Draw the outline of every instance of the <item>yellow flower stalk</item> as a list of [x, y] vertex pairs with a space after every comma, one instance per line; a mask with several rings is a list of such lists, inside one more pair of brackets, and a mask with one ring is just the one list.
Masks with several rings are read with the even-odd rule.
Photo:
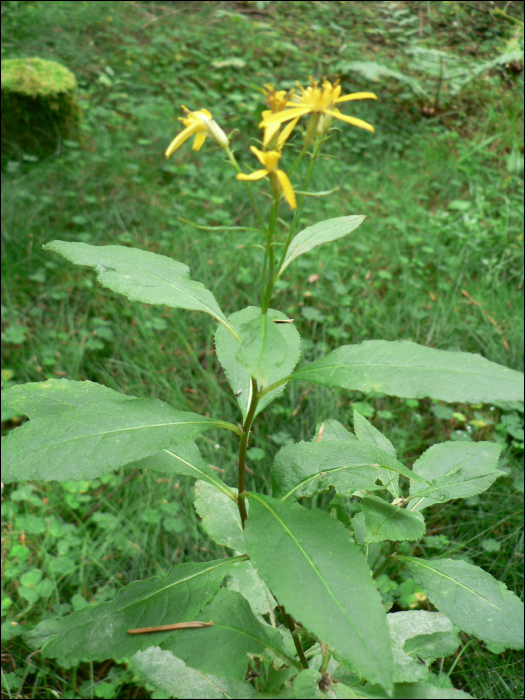
[[182, 108], [186, 113], [187, 117], [179, 117], [186, 128], [176, 136], [167, 149], [165, 154], [167, 158], [171, 156], [173, 152], [189, 138], [193, 135], [195, 135], [193, 146], [193, 150], [199, 151], [208, 136], [213, 137], [220, 146], [224, 148], [228, 146], [229, 142], [228, 138], [219, 125], [213, 120], [212, 115], [209, 111], [203, 108], [202, 110], [193, 112], [189, 110], [183, 104]]
[[[293, 89], [287, 92], [283, 91], [275, 91], [274, 84], [266, 84], [262, 90], [270, 109], [262, 112], [263, 121], [271, 115], [282, 111], [285, 109], [294, 93]], [[298, 122], [299, 116], [284, 128], [275, 142], [274, 138], [282, 125], [278, 123], [267, 126], [264, 130], [263, 144], [265, 149], [277, 147], [276, 148], [281, 151], [286, 141]]]
[[311, 86], [304, 88], [298, 84], [301, 94], [293, 96], [287, 103], [286, 109], [264, 116], [259, 126], [266, 129], [280, 125], [289, 120], [296, 120], [308, 114], [316, 115], [317, 119], [323, 114], [323, 131], [325, 132], [331, 120], [325, 117], [333, 117], [362, 129], [374, 132], [374, 127], [361, 119], [342, 114], [336, 105], [344, 102], [363, 99], [377, 99], [376, 94], [368, 92], [359, 92], [341, 96], [341, 85], [331, 83], [327, 80], [323, 81], [322, 88], [310, 77]]
[[245, 181], [257, 181], [269, 175], [273, 191], [280, 191], [281, 187], [285, 198], [291, 209], [295, 209], [297, 205], [295, 195], [290, 181], [286, 173], [278, 168], [279, 161], [282, 154], [275, 150], [264, 152], [261, 151], [254, 146], [251, 146], [251, 150], [265, 168], [249, 174], [239, 173], [237, 179]]

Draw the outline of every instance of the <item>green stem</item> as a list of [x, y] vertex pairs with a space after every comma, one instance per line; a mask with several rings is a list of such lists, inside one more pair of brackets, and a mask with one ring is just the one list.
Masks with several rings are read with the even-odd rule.
[[375, 580], [392, 560], [394, 553], [395, 546], [395, 542], [390, 542], [390, 552], [386, 557], [384, 561], [379, 567], [373, 574], [372, 578]]
[[328, 644], [324, 642], [321, 642], [322, 662], [319, 671], [322, 674], [327, 673], [328, 669], [329, 662], [331, 657], [331, 652]]
[[[299, 198], [287, 239], [285, 243], [280, 263], [277, 270], [276, 279], [279, 277], [286, 255], [287, 251], [295, 233], [296, 228], [305, 198], [305, 194]], [[302, 191], [306, 191], [313, 173], [314, 166], [321, 149], [324, 139], [321, 139], [316, 142], [309, 166], [305, 178], [302, 189]]]
[[259, 397], [256, 379], [251, 378], [251, 392], [250, 403], [245, 421], [242, 429], [239, 452], [238, 475], [238, 506], [241, 519], [242, 529], [244, 526], [247, 516], [244, 493], [245, 489], [245, 475], [247, 447], [251, 428], [254, 419]]
[[303, 669], [309, 669], [308, 663], [303, 650], [299, 634], [298, 634], [294, 619], [286, 612], [284, 606], [280, 606], [281, 612], [285, 623], [292, 635], [293, 640], [296, 648], [297, 653]]
[[275, 265], [273, 243], [273, 235], [277, 221], [279, 205], [279, 200], [275, 199], [272, 206], [267, 236], [267, 249], [268, 271], [268, 279], [265, 296], [261, 308], [263, 314], [266, 314], [272, 296], [273, 286], [275, 281], [274, 276], [274, 267]]
[[288, 376], [281, 379], [270, 385], [260, 392], [258, 398], [261, 399], [261, 398], [280, 386], [286, 383], [290, 380], [291, 376], [292, 375], [288, 375]]

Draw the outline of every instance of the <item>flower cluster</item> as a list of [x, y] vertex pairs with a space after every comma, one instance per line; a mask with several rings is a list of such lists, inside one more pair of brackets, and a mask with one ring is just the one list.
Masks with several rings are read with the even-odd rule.
[[[364, 92], [341, 95], [341, 85], [337, 82], [333, 84], [325, 79], [321, 86], [310, 77], [310, 85], [304, 88], [298, 83], [299, 95], [294, 90], [277, 92], [272, 84], [265, 85], [262, 91], [266, 99], [269, 109], [262, 112], [262, 120], [258, 126], [264, 130], [262, 151], [252, 146], [251, 150], [264, 167], [248, 175], [238, 171], [237, 179], [245, 181], [254, 181], [269, 176], [274, 198], [281, 197], [281, 192], [292, 210], [296, 208], [296, 198], [288, 175], [278, 167], [284, 145], [302, 117], [310, 115], [305, 137], [305, 147], [309, 146], [316, 137], [322, 138], [328, 131], [334, 118], [362, 129], [374, 132], [373, 126], [362, 120], [342, 113], [336, 106], [345, 102], [364, 99], [378, 99], [374, 93]], [[233, 155], [229, 149], [229, 139], [219, 125], [214, 121], [210, 112], [204, 108], [199, 111], [192, 112], [183, 106], [187, 116], [179, 118], [186, 128], [172, 141], [166, 152], [166, 157], [171, 156], [173, 152], [194, 134], [193, 150], [199, 151], [208, 136], [212, 137], [220, 146], [226, 150], [233, 163]], [[289, 122], [282, 130], [281, 126]]]

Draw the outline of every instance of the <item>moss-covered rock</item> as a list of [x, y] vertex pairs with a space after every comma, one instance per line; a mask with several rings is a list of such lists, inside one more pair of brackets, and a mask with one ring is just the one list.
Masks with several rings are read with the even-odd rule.
[[79, 140], [80, 112], [77, 101], [77, 81], [73, 73], [58, 63], [37, 58], [8, 59], [1, 62], [1, 107], [2, 111], [1, 130], [2, 151], [3, 155], [16, 153], [20, 155], [27, 154], [39, 156], [60, 152], [62, 140]]

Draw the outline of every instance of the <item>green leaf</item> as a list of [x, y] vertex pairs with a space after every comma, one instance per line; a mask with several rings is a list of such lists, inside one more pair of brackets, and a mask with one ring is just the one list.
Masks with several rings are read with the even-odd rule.
[[376, 496], [368, 496], [361, 499], [361, 508], [365, 515], [366, 531], [365, 544], [387, 540], [394, 541], [400, 541], [404, 540], [413, 541], [420, 538], [425, 534], [426, 528], [424, 520], [420, 513], [411, 513]]
[[86, 381], [72, 381], [65, 379], [49, 379], [43, 382], [34, 382], [16, 385], [2, 392], [2, 400], [9, 405], [32, 419], [52, 415], [91, 403], [108, 400], [121, 401], [133, 400], [138, 397], [125, 395], [94, 382]]
[[473, 698], [468, 693], [452, 688], [438, 687], [429, 681], [427, 682], [405, 683], [395, 685], [393, 697], [394, 700], [460, 700]]
[[216, 543], [229, 547], [241, 553], [245, 553], [244, 535], [237, 503], [220, 491], [213, 485], [205, 481], [197, 481], [195, 485], [196, 498], [194, 502], [195, 508], [202, 520], [202, 524], [205, 530]]
[[290, 380], [308, 381], [328, 387], [338, 387], [366, 392], [374, 391], [405, 398], [421, 398], [428, 397], [449, 402], [460, 401], [474, 404], [500, 400], [523, 400], [523, 375], [519, 372], [489, 361], [479, 355], [462, 352], [450, 352], [422, 346], [410, 342], [374, 340], [355, 345], [345, 345], [329, 353], [324, 357], [299, 369], [291, 375]]
[[77, 480], [94, 478], [152, 454], [178, 441], [184, 442], [211, 428], [228, 424], [192, 413], [175, 410], [168, 405], [156, 399], [139, 399], [123, 401], [118, 398], [83, 405], [49, 416], [36, 418], [9, 433], [4, 442], [3, 460], [3, 481], [7, 483], [20, 480]]
[[57, 658], [62, 666], [73, 660], [100, 661], [112, 658], [125, 658], [180, 633], [185, 634], [188, 630], [129, 635], [126, 630], [131, 629], [192, 621], [218, 589], [230, 566], [243, 558], [233, 558], [201, 563], [181, 564], [173, 568], [164, 579], [156, 577], [131, 583], [119, 591], [110, 602], [95, 603], [60, 620], [55, 619], [45, 620], [25, 636], [32, 648], [40, 648], [44, 645], [43, 655], [48, 658]]
[[217, 303], [211, 292], [201, 283], [190, 280], [190, 272], [187, 266], [170, 258], [154, 253], [124, 246], [93, 246], [78, 242], [68, 242], [55, 240], [45, 245], [44, 248], [58, 253], [75, 264], [94, 267], [97, 273], [99, 282], [107, 288], [124, 295], [133, 301], [138, 301], [149, 304], [161, 304], [171, 307], [207, 312], [232, 333], [236, 335]]
[[307, 628], [336, 650], [368, 680], [379, 683], [388, 688], [392, 687], [393, 666], [390, 639], [380, 595], [372, 581], [369, 568], [359, 547], [350, 541], [348, 532], [338, 520], [319, 510], [308, 510], [297, 504], [286, 504], [261, 494], [249, 493], [250, 511], [245, 526], [245, 541], [252, 563], [281, 605]]
[[[377, 429], [363, 416], [354, 408], [353, 415], [354, 429], [357, 439], [366, 444], [373, 445], [396, 458], [396, 451], [390, 440]], [[390, 492], [396, 498], [400, 497], [399, 482], [399, 476], [394, 473], [382, 470], [380, 478]]]
[[283, 272], [294, 259], [303, 254], [324, 243], [333, 241], [349, 234], [359, 227], [366, 217], [362, 215], [355, 215], [353, 216], [339, 217], [318, 223], [303, 230], [296, 235], [291, 242], [279, 273], [279, 277]]
[[412, 512], [419, 511], [428, 506], [458, 498], [467, 498], [487, 490], [497, 478], [506, 474], [496, 469], [501, 447], [491, 442], [454, 442], [438, 443], [429, 448], [413, 465], [413, 472], [431, 482], [430, 485], [411, 483], [410, 492], [411, 497], [417, 494], [417, 498], [411, 499], [408, 509]]
[[273, 596], [267, 586], [259, 577], [251, 562], [248, 560], [236, 563], [230, 568], [227, 585], [230, 589], [236, 591], [242, 595], [249, 603], [253, 613], [258, 617], [268, 614], [273, 626], [275, 623], [273, 615], [273, 611], [277, 604]]
[[455, 652], [460, 643], [456, 629], [450, 620], [440, 613], [417, 610], [410, 611], [387, 614], [387, 619], [393, 643], [394, 662], [396, 666], [394, 676], [396, 683], [424, 680], [428, 677], [428, 669], [426, 665], [419, 662], [417, 658], [425, 660], [429, 664], [437, 658], [446, 656]]
[[276, 324], [265, 314], [242, 325], [240, 333], [242, 340], [241, 345], [237, 351], [235, 358], [239, 363], [251, 376], [257, 380], [262, 388], [266, 388], [269, 384], [272, 377], [279, 371], [286, 359], [287, 344], [280, 328], [280, 324]]
[[294, 697], [300, 700], [312, 700], [325, 698], [327, 696], [319, 690], [319, 681], [321, 681], [322, 677], [321, 673], [315, 668], [310, 668], [302, 671], [293, 679], [293, 687]]
[[202, 610], [197, 619], [207, 622], [213, 620], [214, 626], [205, 628], [188, 630], [189, 634], [173, 635], [162, 643], [162, 648], [168, 649], [188, 665], [205, 673], [210, 673], [221, 677], [242, 680], [248, 668], [249, 655], [264, 655], [266, 648], [290, 665], [300, 667], [299, 663], [286, 652], [281, 634], [274, 628], [260, 622], [254, 615], [247, 601], [237, 592], [221, 588], [210, 603]]
[[377, 490], [376, 480], [386, 471], [404, 475], [408, 478], [420, 479], [395, 458], [376, 447], [362, 443], [356, 440], [323, 440], [319, 442], [302, 442], [285, 446], [277, 454], [271, 470], [271, 477], [274, 497], [281, 500], [294, 499], [310, 496], [328, 490], [332, 485], [340, 495], [350, 496], [356, 491], [365, 490]]
[[523, 648], [523, 602], [500, 582], [482, 569], [463, 561], [447, 559], [424, 561], [414, 557], [399, 556], [398, 558], [409, 566], [414, 578], [437, 608], [464, 631], [475, 636], [484, 641], [503, 645], [508, 648], [519, 649]]
[[347, 440], [351, 441], [356, 440], [356, 436], [346, 428], [338, 421], [334, 419], [329, 419], [325, 421], [317, 424], [315, 433], [312, 439], [312, 442], [317, 442], [321, 426], [324, 426], [320, 441], [339, 440]]
[[130, 664], [143, 678], [145, 682], [154, 686], [164, 693], [166, 698], [184, 697], [189, 700], [212, 699], [236, 699], [241, 700], [255, 698], [257, 693], [249, 682], [231, 680], [204, 673], [188, 666], [180, 659], [173, 655], [170, 651], [166, 651], [157, 646], [151, 646], [144, 651], [138, 652], [129, 659]]
[[366, 419], [358, 411], [354, 409], [353, 413], [354, 429], [357, 439], [366, 444], [373, 445], [396, 458], [396, 451], [389, 439], [385, 436]]
[[[250, 375], [235, 357], [240, 347], [238, 342], [220, 326], [217, 330], [215, 337], [217, 356], [225, 372], [226, 376], [241, 409], [244, 419], [247, 413], [251, 389]], [[286, 358], [282, 365], [269, 377], [269, 382], [273, 384], [289, 375], [293, 370], [300, 358], [301, 352], [299, 334], [293, 323], [277, 324], [282, 337], [285, 341], [287, 349], [285, 354]], [[261, 308], [250, 306], [229, 316], [228, 320], [239, 334], [244, 324], [261, 317]], [[269, 403], [284, 391], [285, 383], [260, 399], [256, 411], [256, 415], [262, 411]], [[281, 312], [268, 308], [268, 319], [287, 320], [287, 316]]]
[[150, 469], [166, 473], [179, 474], [206, 481], [231, 499], [236, 502], [237, 498], [235, 491], [223, 482], [203, 459], [196, 444], [191, 440], [165, 449], [155, 454], [128, 465], [129, 468]]

